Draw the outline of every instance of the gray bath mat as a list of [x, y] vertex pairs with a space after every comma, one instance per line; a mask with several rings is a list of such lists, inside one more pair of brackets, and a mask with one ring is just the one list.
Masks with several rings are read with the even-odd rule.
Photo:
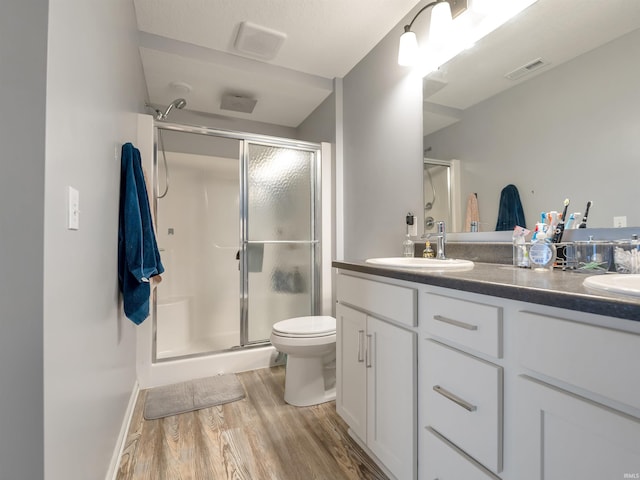
[[147, 393], [144, 409], [144, 418], [150, 420], [175, 415], [235, 401], [245, 397], [245, 392], [235, 374], [222, 375], [189, 381], [150, 389]]

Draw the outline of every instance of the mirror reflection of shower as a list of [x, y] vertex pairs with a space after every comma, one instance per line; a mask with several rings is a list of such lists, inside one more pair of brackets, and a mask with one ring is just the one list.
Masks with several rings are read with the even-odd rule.
[[425, 168], [425, 173], [428, 178], [428, 182], [431, 188], [431, 194], [432, 196], [430, 200], [426, 201], [425, 206], [425, 212], [430, 211], [433, 207], [436, 201], [437, 197], [436, 187], [431, 172], [431, 168]]
[[443, 221], [450, 226], [451, 222], [451, 168], [449, 162], [425, 158], [423, 168], [424, 233], [429, 233], [434, 231], [436, 222]]

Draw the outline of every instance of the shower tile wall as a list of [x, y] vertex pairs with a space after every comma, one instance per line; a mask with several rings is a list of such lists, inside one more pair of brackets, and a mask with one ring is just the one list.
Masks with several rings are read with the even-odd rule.
[[[158, 200], [158, 241], [166, 271], [158, 288], [158, 315], [157, 342], [158, 358], [226, 349], [239, 344], [239, 276], [237, 259], [239, 227], [239, 171], [237, 159], [167, 152], [170, 176], [169, 194]], [[159, 182], [161, 192], [164, 186], [164, 167], [159, 160]]]

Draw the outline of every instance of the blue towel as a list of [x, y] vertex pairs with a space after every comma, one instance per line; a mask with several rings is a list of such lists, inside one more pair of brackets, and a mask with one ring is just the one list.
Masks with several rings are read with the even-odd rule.
[[121, 164], [118, 250], [118, 271], [120, 290], [123, 297], [125, 315], [137, 325], [149, 316], [150, 278], [163, 272], [164, 268], [161, 261], [155, 237], [146, 186], [142, 169], [140, 153], [130, 142], [122, 145]]
[[498, 217], [495, 231], [508, 231], [513, 230], [517, 226], [526, 227], [526, 222], [518, 190], [515, 185], [509, 184], [501, 192]]

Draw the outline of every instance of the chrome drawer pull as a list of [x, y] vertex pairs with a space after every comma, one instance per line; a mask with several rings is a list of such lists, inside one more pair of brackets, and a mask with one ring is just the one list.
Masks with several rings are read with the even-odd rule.
[[465, 409], [470, 412], [476, 411], [477, 407], [466, 401], [438, 385], [433, 386], [433, 390], [443, 396], [457, 404]]
[[358, 333], [358, 356], [357, 361], [359, 362], [363, 362], [364, 360], [363, 344], [364, 342], [364, 330], [359, 330]]
[[371, 368], [372, 366], [371, 358], [372, 340], [372, 334], [368, 334], [367, 337], [366, 361], [366, 368]]
[[469, 330], [477, 330], [478, 326], [452, 319], [438, 315], [434, 315], [433, 318], [435, 320], [455, 326]]

